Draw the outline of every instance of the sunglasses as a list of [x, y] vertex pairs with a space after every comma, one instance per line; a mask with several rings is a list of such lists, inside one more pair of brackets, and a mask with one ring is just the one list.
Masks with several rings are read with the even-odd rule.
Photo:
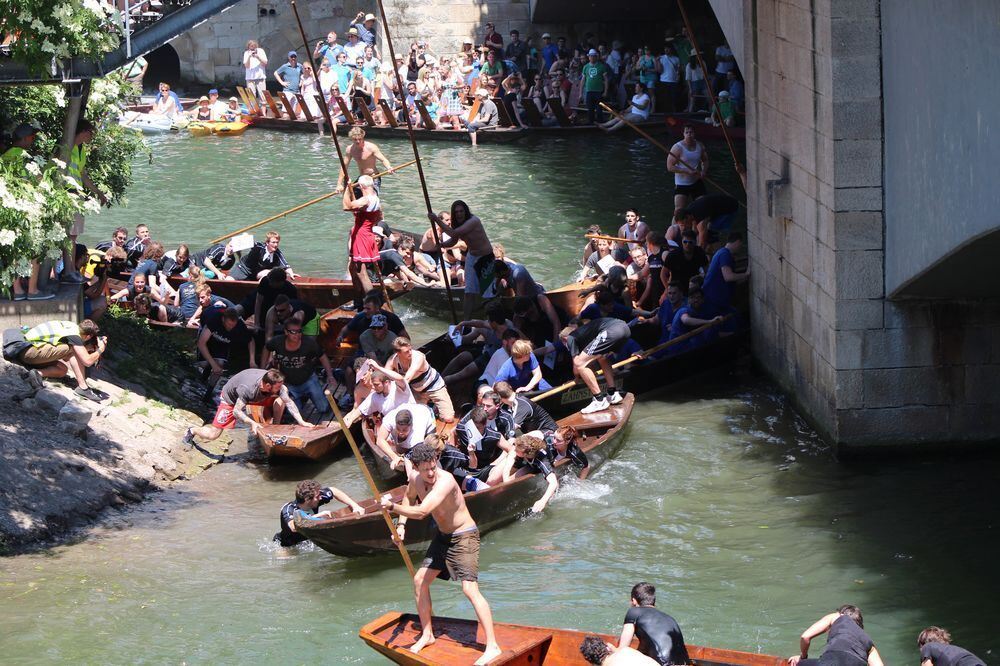
[[694, 244], [694, 241], [688, 240], [684, 240], [683, 239], [682, 244]]
[[285, 330], [286, 334], [295, 335], [300, 334], [302, 333], [302, 329], [290, 329], [286, 328]]

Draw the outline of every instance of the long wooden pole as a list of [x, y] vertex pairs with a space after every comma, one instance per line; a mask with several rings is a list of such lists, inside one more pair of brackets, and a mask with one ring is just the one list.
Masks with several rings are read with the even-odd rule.
[[[409, 138], [417, 167], [427, 214], [431, 223], [431, 228], [436, 246], [441, 247], [439, 231], [433, 219], [434, 214], [415, 136], [412, 120], [408, 112], [404, 109]], [[377, 0], [392, 64], [396, 62], [395, 53], [383, 0]], [[452, 316], [453, 324], [458, 324], [458, 318], [452, 294], [449, 276], [445, 270], [444, 280], [450, 311]], [[402, 78], [397, 67], [393, 66], [398, 92], [405, 106], [405, 99]], [[442, 264], [446, 263], [444, 257], [442, 251]]]
[[[699, 334], [712, 327], [717, 326], [735, 315], [725, 315], [721, 320], [710, 322], [668, 341], [634, 354], [626, 359], [612, 364], [613, 369], [625, 366], [647, 357], [652, 354], [675, 345]], [[543, 399], [562, 392], [578, 384], [580, 380], [574, 379], [531, 398], [532, 401], [537, 402]], [[594, 375], [602, 375], [604, 370], [598, 370]]]
[[[722, 131], [731, 153], [734, 163], [739, 168], [743, 168], [737, 156], [734, 144], [727, 127], [723, 120], [719, 104], [712, 87], [711, 81], [707, 67], [701, 55], [697, 41], [682, 0], [677, 0], [677, 4], [686, 27], [688, 36], [691, 42], [693, 50], [698, 61], [704, 77], [707, 91], [710, 99], [715, 107], [715, 111], [719, 120]], [[741, 187], [744, 180], [740, 179]]]
[[[264, 225], [315, 204], [323, 201], [331, 197], [341, 195], [336, 190], [301, 204], [248, 226], [242, 228], [212, 240], [209, 244], [215, 244], [237, 235]], [[415, 159], [393, 168], [393, 172], [408, 166], [415, 164]], [[374, 178], [381, 177], [391, 173], [388, 171], [384, 171], [371, 176]]]
[[363, 459], [362, 454], [349, 428], [344, 421], [343, 416], [336, 401], [327, 389], [325, 395], [346, 438], [353, 452], [373, 495], [375, 501], [384, 519], [396, 545], [412, 578], [415, 574], [414, 566], [408, 552], [401, 541], [396, 540], [396, 528], [387, 510], [381, 507], [379, 502], [381, 496], [368, 468]]
[[614, 242], [629, 243], [636, 243], [640, 241], [634, 239], [630, 239], [612, 236], [608, 236], [599, 234], [585, 234], [585, 238], [596, 240], [605, 240]]
[[[345, 181], [349, 180], [345, 159], [337, 138], [336, 129], [332, 121], [329, 109], [324, 99], [324, 103], [320, 105], [325, 120], [331, 132], [331, 136], [335, 146], [339, 162]], [[309, 62], [313, 70], [313, 74], [318, 84], [318, 74], [319, 70], [315, 64], [312, 50], [306, 37], [302, 23], [297, 9], [296, 0], [289, 0], [293, 11]]]
[[[633, 129], [660, 149], [669, 156], [671, 154], [669, 149], [665, 145], [625, 118], [613, 109], [601, 101], [600, 106]], [[722, 185], [705, 175], [703, 179], [710, 183], [722, 192], [736, 199], [732, 194], [725, 189]], [[675, 159], [682, 165], [693, 171], [698, 169], [684, 161], [681, 157], [674, 155]], [[738, 204], [742, 207], [746, 208], [745, 204], [737, 199]]]

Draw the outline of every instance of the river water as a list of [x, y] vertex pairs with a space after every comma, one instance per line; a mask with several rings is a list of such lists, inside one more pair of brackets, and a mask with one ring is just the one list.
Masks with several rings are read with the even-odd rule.
[[[888, 663], [916, 662], [915, 634], [930, 623], [948, 626], [960, 643], [995, 663], [1000, 623], [996, 483], [1000, 470], [997, 460], [951, 460], [839, 463], [776, 389], [742, 366], [647, 396], [636, 406], [622, 452], [585, 482], [567, 482], [543, 516], [523, 519], [483, 538], [481, 586], [500, 621], [618, 632], [633, 583], [646, 579], [658, 585], [660, 607], [676, 616], [690, 643], [791, 655], [805, 626], [844, 602], [863, 607], [867, 627]], [[391, 609], [413, 609], [406, 573], [396, 556], [346, 560], [305, 545], [288, 558], [270, 545], [281, 504], [292, 498], [296, 481], [313, 477], [360, 497], [366, 493], [353, 460], [270, 466], [238, 457], [106, 521], [78, 543], [0, 561], [0, 638], [4, 663], [380, 663], [355, 634], [363, 623]], [[641, 142], [620, 139], [509, 146], [424, 145], [435, 207], [463, 197], [514, 257], [526, 262], [539, 279], [554, 285], [569, 279], [585, 227], [595, 222], [612, 232], [625, 205], [636, 205], [662, 230], [671, 193], [659, 186], [662, 158]], [[250, 132], [239, 139], [160, 138], [153, 141], [154, 163], [139, 167], [130, 206], [89, 220], [88, 240], [107, 237], [114, 226], [148, 222], [156, 239], [199, 247], [212, 237], [330, 190], [336, 162], [327, 139]], [[335, 205], [321, 204], [277, 224], [288, 259], [303, 273], [341, 274], [348, 217]], [[421, 228], [422, 202], [414, 171], [386, 183], [387, 219], [401, 228]], [[472, 609], [453, 583], [433, 588], [436, 613], [472, 617]], [[407, 324], [421, 341], [440, 331], [446, 317], [403, 307]], [[384, 149], [397, 164], [409, 158], [405, 142], [387, 142]]]

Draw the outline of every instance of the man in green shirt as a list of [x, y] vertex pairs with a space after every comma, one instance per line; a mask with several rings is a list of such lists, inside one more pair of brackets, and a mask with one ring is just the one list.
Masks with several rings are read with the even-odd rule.
[[734, 126], [736, 115], [734, 106], [727, 91], [722, 91], [718, 93], [718, 111], [713, 109], [712, 124], [718, 126], [723, 123], [728, 127]]
[[595, 49], [590, 49], [588, 53], [588, 62], [582, 68], [583, 89], [588, 113], [589, 123], [594, 124], [604, 120], [604, 113], [600, 111], [599, 104], [607, 95], [610, 78], [610, 71], [606, 64], [599, 60], [599, 52]]

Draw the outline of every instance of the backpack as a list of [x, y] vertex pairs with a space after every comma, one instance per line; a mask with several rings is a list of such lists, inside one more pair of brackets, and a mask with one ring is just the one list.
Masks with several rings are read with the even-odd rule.
[[3, 354], [4, 359], [10, 362], [15, 363], [19, 362], [21, 354], [33, 345], [24, 339], [24, 330], [20, 328], [5, 329], [2, 336]]

